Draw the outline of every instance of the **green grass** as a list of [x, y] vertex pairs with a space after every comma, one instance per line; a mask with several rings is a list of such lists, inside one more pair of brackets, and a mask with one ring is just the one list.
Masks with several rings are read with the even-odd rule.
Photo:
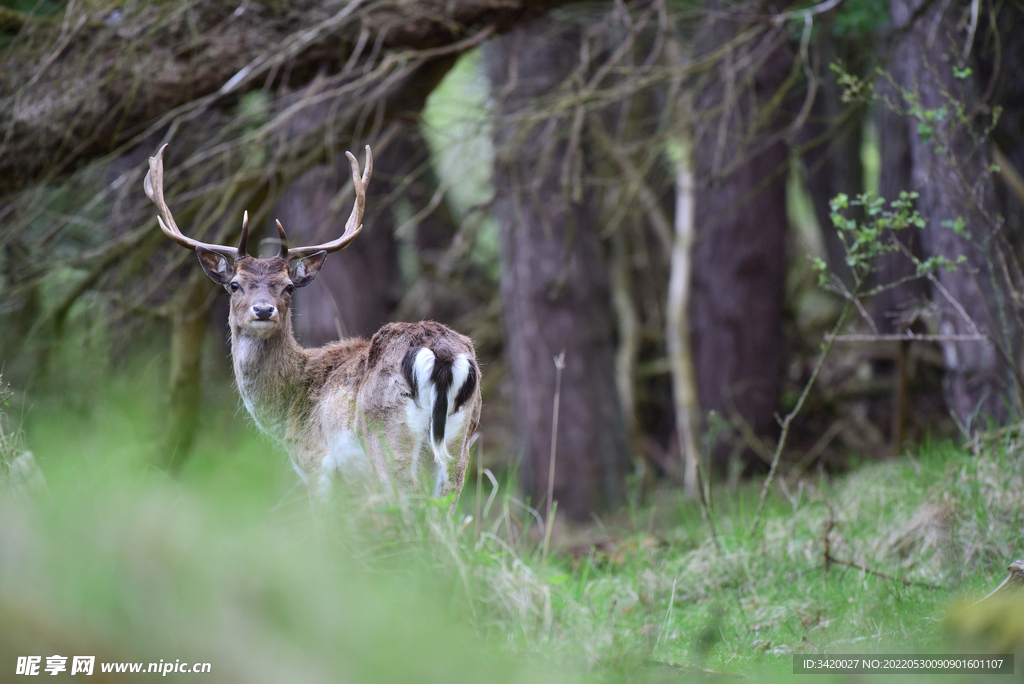
[[[25, 438], [47, 478], [47, 489], [31, 497], [0, 492], [0, 681], [10, 678], [17, 655], [94, 654], [107, 661], [208, 660], [216, 671], [215, 681], [675, 681], [702, 668], [784, 681], [791, 677], [792, 653], [907, 653], [957, 650], [942, 619], [957, 599], [981, 596], [1002, 581], [1007, 563], [1021, 556], [1024, 482], [1020, 437], [1011, 432], [989, 440], [975, 454], [950, 444], [927, 444], [914, 456], [872, 465], [831, 480], [806, 480], [772, 492], [758, 536], [750, 537], [759, 484], [714, 490], [715, 542], [694, 503], [665, 488], [637, 507], [587, 528], [556, 534], [556, 550], [543, 564], [537, 522], [505, 486], [480, 522], [465, 519], [475, 508], [475, 481], [470, 477], [460, 514], [450, 521], [429, 500], [370, 505], [339, 501], [315, 517], [284, 456], [254, 432], [242, 414], [208, 414], [196, 453], [176, 480], [148, 466], [159, 423], [159, 401], [138, 389], [153, 383], [144, 370], [110, 385], [86, 410], [52, 404], [29, 413]], [[828, 526], [829, 550], [838, 562], [825, 569], [825, 539]]]

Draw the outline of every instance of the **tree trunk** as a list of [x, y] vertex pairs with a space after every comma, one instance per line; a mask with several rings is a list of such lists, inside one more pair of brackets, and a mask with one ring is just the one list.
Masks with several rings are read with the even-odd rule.
[[673, 387], [673, 401], [678, 438], [683, 464], [683, 483], [686, 494], [693, 498], [701, 497], [699, 430], [700, 424], [699, 399], [689, 333], [691, 328], [689, 314], [691, 278], [693, 267], [692, 252], [696, 234], [694, 216], [695, 197], [692, 155], [692, 139], [681, 136], [680, 145], [682, 149], [677, 166], [677, 186], [673, 244], [671, 252], [671, 274], [668, 288], [666, 319], [666, 344]]
[[203, 343], [209, 324], [208, 311], [214, 286], [202, 272], [193, 276], [184, 286], [186, 290], [172, 317], [171, 327], [169, 393], [167, 411], [167, 423], [160, 455], [160, 465], [173, 473], [178, 472], [190, 454], [198, 426], [202, 394], [202, 382], [201, 363]]
[[[417, 122], [392, 127], [398, 132], [382, 144], [369, 141], [374, 151], [375, 171], [367, 192], [367, 205], [360, 239], [330, 259], [337, 261], [332, 269], [325, 269], [313, 284], [296, 299], [294, 326], [298, 340], [308, 346], [321, 345], [344, 336], [370, 336], [383, 324], [394, 318], [401, 294], [409, 289], [399, 266], [399, 241], [395, 233], [407, 218], [427, 208], [439, 186], [428, 148]], [[341, 156], [334, 167], [318, 166], [303, 175], [283, 193], [274, 211], [296, 243], [324, 241], [340, 231], [351, 205], [336, 201], [349, 180], [349, 163]], [[421, 271], [417, 295], [406, 311], [397, 314], [405, 318], [439, 320], [448, 323], [464, 311], [456, 294], [432, 280], [458, 228], [444, 200], [417, 224], [409, 246], [414, 245]]]
[[[930, 4], [908, 27], [902, 87], [917, 100], [907, 103], [915, 126], [910, 145], [914, 189], [920, 193], [919, 208], [927, 223], [922, 237], [926, 253], [956, 262], [962, 255], [967, 261], [954, 270], [940, 269], [932, 299], [939, 309], [938, 331], [945, 335], [987, 335], [987, 341], [942, 341], [945, 364], [944, 388], [948, 405], [964, 426], [973, 429], [986, 416], [999, 422], [1008, 418], [1008, 408], [1020, 405], [1009, 359], [1018, 359], [1020, 332], [1008, 304], [1012, 284], [1004, 281], [1001, 263], [1009, 259], [1003, 237], [994, 231], [998, 225], [989, 150], [971, 120], [958, 118], [959, 103], [968, 117], [974, 113], [978, 102], [972, 78], [958, 79], [954, 74], [964, 42], [956, 27], [962, 4]], [[905, 28], [923, 4], [921, 0], [892, 0], [891, 7], [895, 25]], [[963, 231], [952, 229], [961, 220]]]
[[[869, 284], [873, 287], [886, 287], [870, 301], [870, 314], [878, 333], [927, 332], [922, 322], [917, 321], [918, 315], [926, 307], [929, 296], [928, 282], [923, 278], [913, 278], [917, 269], [915, 260], [923, 257], [920, 231], [912, 227], [899, 231], [889, 231], [882, 240], [896, 240], [903, 246], [900, 250], [882, 255], [877, 261]], [[898, 91], [886, 77], [876, 80], [876, 88], [880, 101], [874, 112], [878, 135], [880, 159], [879, 195], [889, 203], [912, 188], [911, 121], [884, 103], [898, 101]], [[906, 441], [909, 416], [909, 342], [899, 342], [894, 345], [894, 359], [874, 359], [873, 371], [876, 376], [893, 378], [893, 390], [890, 403], [873, 403], [871, 409], [879, 424], [885, 424], [885, 415], [889, 417], [889, 437], [894, 453], [901, 453]], [[907, 46], [899, 45], [888, 69], [890, 75], [898, 82]], [[903, 279], [910, 279], [897, 285]]]
[[[783, 354], [782, 317], [786, 268], [785, 239], [788, 222], [786, 211], [787, 147], [780, 139], [772, 143], [768, 137], [781, 131], [779, 102], [774, 113], [758, 110], [778, 92], [792, 63], [784, 30], [774, 29], [729, 51], [715, 69], [711, 82], [697, 95], [694, 162], [697, 181], [696, 224], [699, 228], [693, 259], [692, 340], [701, 406], [705, 413], [713, 411], [730, 420], [744, 422], [758, 435], [773, 431]], [[719, 49], [744, 28], [742, 17], [712, 4], [712, 12], [699, 31], [698, 55]], [[731, 454], [742, 452], [752, 459], [741, 443], [725, 435], [712, 452], [717, 467], [725, 469]], [[752, 123], [758, 117], [766, 117], [760, 129]]]
[[1024, 63], [1024, 9], [1014, 4], [1003, 4], [996, 15], [982, 16], [978, 29], [978, 35], [993, 37], [977, 44], [978, 80], [988, 97], [984, 102], [1001, 105], [1003, 109], [992, 135], [992, 142], [1001, 152], [999, 179], [995, 184], [1002, 214], [1006, 219], [1005, 231], [1019, 253], [1024, 239], [1024, 145], [1024, 109], [1018, 104], [1024, 100], [1024, 71], [1016, 67]]
[[595, 217], [590, 214], [587, 196], [575, 201], [563, 183], [562, 162], [570, 152], [566, 137], [569, 121], [551, 118], [534, 125], [514, 121], [541, 95], [549, 93], [578, 66], [580, 33], [579, 25], [551, 27], [551, 22], [533, 22], [522, 25], [488, 47], [487, 66], [496, 103], [495, 211], [500, 223], [501, 297], [504, 311], [506, 350], [512, 371], [524, 483], [538, 509], [546, 503], [551, 444], [552, 404], [556, 373], [553, 358], [565, 350], [553, 492], [560, 511], [577, 520], [587, 520], [593, 512], [615, 508], [623, 502], [624, 477], [629, 467], [626, 434], [614, 380], [614, 324], [606, 265]]
[[[342, 337], [369, 336], [390, 319], [401, 283], [397, 260], [397, 248], [389, 215], [378, 211], [374, 221], [364, 220], [364, 232], [348, 248], [331, 256], [332, 266], [323, 270], [316, 280], [296, 297], [293, 320], [296, 337], [304, 346], [319, 346]], [[295, 244], [316, 244], [341, 234], [350, 206], [337, 206], [333, 201], [348, 179], [348, 160], [343, 157], [334, 167], [318, 166], [305, 173], [283, 194], [276, 212]], [[371, 181], [367, 194], [367, 202], [372, 208], [375, 195], [379, 200], [381, 185]]]
[[[346, 249], [331, 256], [332, 267], [323, 270], [311, 285], [296, 296], [293, 320], [296, 337], [304, 346], [319, 346], [342, 337], [372, 335], [380, 326], [389, 321], [401, 287], [391, 215], [380, 208], [379, 201], [391, 189], [375, 176], [370, 182], [367, 194], [368, 215], [364, 219], [364, 232]], [[283, 194], [276, 209], [276, 215], [289, 232], [289, 239], [296, 244], [313, 244], [326, 241], [340, 234], [351, 206], [334, 201], [350, 180], [349, 160], [342, 156], [332, 168], [317, 166], [305, 173]], [[378, 157], [376, 166], [387, 168]]]
[[[887, 203], [899, 198], [900, 193], [912, 190], [912, 173], [913, 161], [911, 151], [912, 122], [884, 102], [898, 102], [898, 92], [887, 79], [878, 79], [876, 86], [881, 102], [876, 108], [875, 115], [879, 141], [880, 163], [879, 194]], [[924, 304], [929, 296], [927, 282], [923, 278], [911, 280], [898, 286], [884, 290], [875, 296], [871, 304], [872, 318], [880, 334], [889, 334], [904, 330], [904, 321], [911, 315], [908, 309], [915, 303]], [[903, 251], [887, 253], [878, 259], [872, 285], [879, 286], [895, 283], [914, 274], [917, 270], [914, 260]], [[916, 228], [909, 228], [888, 236], [900, 241], [909, 253], [918, 258], [922, 257], [921, 235]], [[895, 80], [899, 81], [906, 46], [900, 45], [888, 70]]]
[[[829, 270], [840, 277], [849, 288], [853, 286], [852, 274], [846, 262], [846, 251], [830, 218], [830, 200], [841, 192], [853, 197], [864, 191], [864, 170], [861, 155], [861, 148], [863, 140], [864, 108], [860, 103], [844, 103], [834, 73], [819, 77], [820, 84], [808, 124], [800, 131], [803, 144], [815, 144], [803, 156], [804, 178], [822, 234]], [[853, 68], [848, 58], [858, 53], [847, 41], [821, 40], [821, 63], [830, 64], [840, 59], [846, 68]]]

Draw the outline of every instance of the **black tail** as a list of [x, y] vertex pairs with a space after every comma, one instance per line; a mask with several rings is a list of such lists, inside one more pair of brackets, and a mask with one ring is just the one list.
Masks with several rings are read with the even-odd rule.
[[440, 445], [444, 444], [445, 427], [448, 410], [448, 394], [453, 381], [453, 367], [455, 356], [447, 346], [433, 350], [435, 357], [431, 380], [436, 392], [432, 413], [432, 430], [434, 443]]

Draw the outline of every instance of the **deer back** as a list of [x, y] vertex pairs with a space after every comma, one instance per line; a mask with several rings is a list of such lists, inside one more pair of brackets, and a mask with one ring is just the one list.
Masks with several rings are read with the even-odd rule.
[[370, 340], [346, 341], [307, 351], [310, 357], [308, 374], [314, 410], [305, 428], [312, 452], [317, 443], [327, 446], [320, 470], [347, 472], [371, 466], [378, 474], [397, 473], [402, 480], [416, 480], [420, 454], [427, 445], [439, 470], [446, 471], [453, 460], [453, 446], [461, 457], [462, 446], [476, 431], [480, 412], [479, 370], [471, 340], [434, 321], [386, 324]]

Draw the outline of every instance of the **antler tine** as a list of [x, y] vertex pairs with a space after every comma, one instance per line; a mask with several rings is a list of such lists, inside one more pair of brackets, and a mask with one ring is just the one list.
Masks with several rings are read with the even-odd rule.
[[361, 220], [364, 212], [366, 199], [366, 189], [372, 173], [372, 155], [370, 146], [366, 145], [365, 150], [366, 154], [365, 167], [360, 178], [360, 169], [356, 157], [349, 152], [345, 152], [351, 165], [353, 185], [356, 195], [353, 208], [347, 222], [344, 234], [336, 240], [318, 245], [305, 247], [291, 248], [287, 253], [289, 259], [306, 257], [321, 251], [332, 252], [342, 249], [358, 236], [362, 229]]
[[169, 209], [164, 199], [163, 190], [163, 154], [168, 144], [164, 144], [159, 150], [155, 156], [149, 159], [150, 168], [144, 180], [144, 189], [147, 196], [157, 207], [159, 214], [157, 219], [161, 229], [166, 236], [181, 246], [191, 249], [202, 247], [208, 250], [219, 253], [233, 260], [245, 255], [245, 243], [247, 235], [247, 219], [243, 226], [243, 235], [240, 249], [197, 241], [183, 235], [177, 226]]
[[284, 227], [279, 220], [276, 220], [276, 225], [279, 233], [280, 241], [280, 248], [278, 257], [287, 260], [289, 259], [289, 250], [287, 242], [287, 238]]
[[239, 244], [236, 250], [239, 257], [243, 257], [247, 256], [248, 225], [249, 219], [247, 209], [243, 214], [242, 230]]

